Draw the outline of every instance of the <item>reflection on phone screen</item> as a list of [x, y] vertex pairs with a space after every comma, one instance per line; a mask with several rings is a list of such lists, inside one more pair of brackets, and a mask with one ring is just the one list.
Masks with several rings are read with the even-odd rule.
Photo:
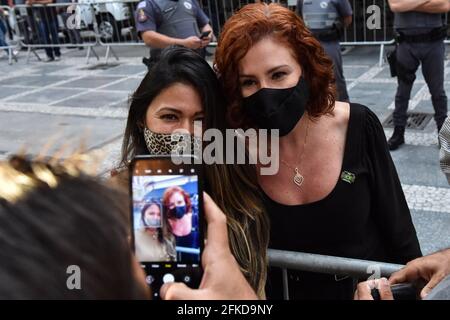
[[193, 264], [200, 263], [199, 201], [198, 186], [198, 177], [194, 175], [161, 175], [149, 176], [144, 175], [140, 176], [133, 176], [132, 186], [133, 190], [134, 241], [136, 256], [140, 262], [171, 262]]

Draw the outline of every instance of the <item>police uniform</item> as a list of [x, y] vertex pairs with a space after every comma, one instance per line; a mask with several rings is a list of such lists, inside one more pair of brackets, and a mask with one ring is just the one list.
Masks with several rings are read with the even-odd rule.
[[[146, 31], [154, 31], [167, 36], [180, 39], [184, 39], [193, 36], [200, 36], [200, 30], [209, 23], [209, 19], [200, 7], [197, 0], [145, 0], [138, 3], [135, 14], [135, 18], [137, 31], [141, 34]], [[150, 53], [150, 57], [153, 61], [158, 60], [162, 49], [151, 48]]]
[[395, 110], [393, 116], [395, 128], [393, 136], [389, 139], [388, 143], [391, 150], [397, 149], [400, 145], [404, 143], [404, 132], [407, 121], [407, 111], [412, 87], [416, 77], [415, 74], [420, 64], [422, 64], [422, 72], [432, 97], [432, 102], [435, 112], [435, 120], [438, 128], [440, 129], [447, 115], [447, 99], [444, 87], [444, 61], [445, 49], [443, 40], [446, 36], [446, 28], [443, 23], [441, 14], [436, 14], [417, 12], [412, 12], [395, 13], [394, 20], [394, 28], [396, 32], [397, 47], [396, 52], [396, 65], [398, 82], [398, 86], [395, 101]]
[[343, 101], [349, 101], [349, 97], [343, 72], [343, 65], [339, 40], [343, 28], [342, 17], [352, 16], [353, 12], [350, 4], [348, 0], [297, 0], [297, 13], [302, 16], [304, 21], [307, 26], [319, 40], [325, 51], [332, 60], [334, 64], [334, 71], [338, 96], [338, 100]]

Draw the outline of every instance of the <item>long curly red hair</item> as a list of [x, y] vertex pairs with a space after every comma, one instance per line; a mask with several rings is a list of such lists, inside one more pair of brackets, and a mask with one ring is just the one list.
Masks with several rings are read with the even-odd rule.
[[239, 80], [239, 62], [247, 53], [251, 47], [263, 38], [272, 37], [291, 48], [303, 71], [304, 76], [310, 88], [310, 96], [307, 106], [307, 111], [312, 119], [332, 112], [336, 97], [336, 92], [332, 61], [326, 55], [321, 45], [307, 28], [301, 18], [292, 11], [275, 3], [267, 4], [258, 3], [246, 5], [229, 19], [225, 24], [216, 50], [214, 67], [221, 81], [228, 100], [228, 119], [233, 127], [251, 127], [251, 121], [247, 118], [240, 105], [242, 97]]

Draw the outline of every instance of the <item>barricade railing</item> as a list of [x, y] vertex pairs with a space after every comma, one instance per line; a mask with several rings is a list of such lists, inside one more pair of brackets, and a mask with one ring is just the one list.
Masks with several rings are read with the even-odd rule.
[[145, 46], [145, 44], [138, 36], [136, 25], [135, 14], [139, 0], [108, 1], [100, 0], [91, 4], [96, 15], [96, 23], [94, 24], [99, 44], [106, 48], [105, 60], [108, 61], [110, 53], [118, 60], [118, 57], [113, 49], [114, 46]]
[[385, 46], [394, 44], [393, 15], [386, 0], [352, 0], [351, 6], [353, 10], [352, 23], [349, 27], [344, 29], [341, 41], [341, 46], [380, 46], [379, 57], [379, 66], [383, 65], [385, 53]]
[[14, 19], [14, 16], [10, 7], [6, 6], [0, 6], [0, 52], [4, 51], [7, 52], [8, 58], [8, 63], [11, 64], [13, 60], [17, 61], [16, 52], [19, 48], [19, 41], [15, 38], [16, 32], [11, 29], [11, 25]]
[[[93, 47], [101, 46], [106, 48], [105, 60], [107, 62], [111, 54], [117, 59], [119, 58], [112, 48], [118, 46], [145, 46], [144, 42], [139, 38], [136, 28], [136, 11], [139, 0], [100, 0], [87, 3], [75, 3], [69, 2], [44, 5], [40, 4], [28, 5], [17, 5], [13, 7], [1, 6], [7, 17], [2, 18], [8, 29], [13, 31], [16, 41], [9, 41], [8, 45], [0, 48], [8, 51], [10, 64], [14, 58], [14, 50], [21, 48], [27, 48], [27, 63], [32, 52], [39, 59], [36, 49], [46, 49], [52, 55], [58, 55], [58, 48], [66, 47], [87, 48], [86, 60], [88, 63], [91, 53], [99, 58]], [[386, 0], [350, 0], [353, 10], [352, 24], [342, 32], [341, 46], [380, 46], [379, 65], [383, 65], [385, 46], [394, 44], [393, 15]], [[205, 12], [210, 18], [210, 22], [217, 38], [220, 33], [225, 22], [235, 12], [245, 5], [259, 0], [199, 0], [200, 4]], [[276, 0], [264, 2], [276, 2], [295, 10], [296, 0]], [[214, 41], [209, 46], [213, 47], [218, 44]], [[448, 22], [449, 18], [447, 14], [444, 19]], [[450, 44], [450, 40], [445, 40], [446, 44]]]
[[[350, 0], [353, 10], [352, 23], [349, 27], [344, 29], [341, 38], [341, 46], [359, 46], [363, 45], [368, 46], [380, 46], [379, 62], [380, 66], [383, 64], [385, 46], [394, 44], [393, 25], [393, 14], [389, 9], [387, 1], [383, 0]], [[216, 35], [219, 35], [226, 20], [236, 11], [246, 4], [257, 2], [257, 0], [201, 0], [204, 11], [210, 18], [213, 29]], [[288, 7], [292, 10], [296, 10], [297, 0], [278, 0], [274, 1], [264, 1], [267, 2], [276, 2]], [[211, 43], [212, 47], [217, 43]]]
[[288, 270], [293, 270], [311, 272], [334, 275], [336, 276], [353, 278], [355, 283], [361, 279], [365, 280], [383, 277], [388, 277], [393, 273], [404, 267], [403, 265], [374, 261], [347, 258], [307, 253], [268, 249], [269, 262], [269, 266], [281, 268], [282, 272], [283, 296], [285, 300], [289, 300], [289, 287]]
[[19, 33], [21, 46], [27, 49], [27, 63], [31, 52], [35, 55], [38, 60], [42, 60], [35, 50], [40, 49], [45, 49], [48, 57], [56, 57], [60, 56], [60, 48], [87, 49], [86, 60], [88, 62], [91, 52], [99, 59], [94, 49], [98, 44], [97, 35], [94, 29], [95, 15], [93, 7], [90, 4], [66, 2], [68, 3], [21, 5], [14, 6], [13, 10], [17, 26], [16, 27]]

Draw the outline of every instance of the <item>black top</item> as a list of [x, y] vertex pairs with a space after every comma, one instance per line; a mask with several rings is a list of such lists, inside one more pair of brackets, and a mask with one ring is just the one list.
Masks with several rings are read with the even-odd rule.
[[[264, 195], [265, 206], [271, 222], [270, 243], [269, 247], [278, 249], [404, 264], [420, 256], [421, 252], [413, 223], [396, 170], [388, 149], [384, 132], [377, 116], [364, 105], [351, 104], [342, 171], [347, 173], [345, 177], [341, 175], [334, 189], [323, 200], [303, 205], [283, 205]], [[290, 299], [352, 299], [354, 284], [351, 278], [344, 279], [340, 276], [321, 275], [313, 273], [289, 271], [289, 278]], [[270, 268], [267, 289], [267, 297], [279, 299], [283, 298], [282, 291], [281, 273], [279, 269]]]

